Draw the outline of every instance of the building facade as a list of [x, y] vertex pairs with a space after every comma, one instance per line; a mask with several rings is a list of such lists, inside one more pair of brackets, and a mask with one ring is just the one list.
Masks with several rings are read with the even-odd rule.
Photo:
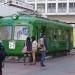
[[51, 19], [55, 19], [64, 21], [69, 22], [75, 23], [75, 0], [25, 0], [25, 2], [30, 4], [34, 6], [34, 9], [45, 15], [46, 15]]
[[[34, 10], [39, 12], [40, 13], [44, 15], [48, 15], [46, 16], [51, 19], [59, 20], [70, 23], [75, 23], [75, 0], [12, 0], [17, 2], [15, 3], [18, 3], [18, 1], [23, 3], [27, 3], [31, 5], [33, 5], [34, 9], [33, 7]], [[0, 0], [0, 3], [5, 3], [9, 1], [13, 1], [11, 0]]]
[[0, 0], [0, 16], [8, 16], [19, 13], [23, 11], [30, 11], [28, 12], [34, 11], [33, 6], [26, 3], [25, 4], [25, 0]]

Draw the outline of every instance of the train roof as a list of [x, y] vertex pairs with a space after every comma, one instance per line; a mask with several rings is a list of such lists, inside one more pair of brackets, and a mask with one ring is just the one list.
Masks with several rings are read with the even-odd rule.
[[19, 25], [30, 24], [34, 23], [42, 25], [40, 24], [43, 24], [49, 26], [59, 28], [57, 27], [66, 28], [71, 28], [73, 27], [69, 24], [62, 22], [61, 22], [57, 20], [50, 20], [45, 18], [32, 16], [28, 15], [24, 15], [16, 16], [18, 15], [14, 16], [8, 16], [0, 19], [0, 26], [3, 25], [1, 26], [5, 25], [3, 26], [7, 25], [11, 26], [12, 25]]

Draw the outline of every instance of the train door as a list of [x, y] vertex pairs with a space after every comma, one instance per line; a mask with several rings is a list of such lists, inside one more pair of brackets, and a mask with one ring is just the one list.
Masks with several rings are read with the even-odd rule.
[[40, 26], [36, 27], [37, 36], [36, 34], [38, 40], [38, 38], [39, 38], [41, 34], [46, 35], [47, 31], [47, 27], [45, 26]]
[[40, 35], [43, 34], [43, 35], [47, 36], [47, 27], [45, 26], [41, 26], [40, 31], [41, 29], [40, 34]]
[[40, 36], [41, 34], [46, 35], [46, 26], [41, 26], [41, 31]]
[[66, 31], [66, 38], [65, 36], [66, 40], [66, 50], [69, 50], [70, 46], [70, 43], [71, 35], [69, 31]]
[[36, 32], [34, 32], [37, 38], [37, 40], [38, 40], [42, 32], [44, 35], [44, 30], [42, 26], [36, 26], [34, 31]]

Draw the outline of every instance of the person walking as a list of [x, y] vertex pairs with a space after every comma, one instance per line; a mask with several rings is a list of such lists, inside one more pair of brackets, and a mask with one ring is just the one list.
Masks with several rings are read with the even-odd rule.
[[45, 66], [44, 61], [45, 61], [46, 51], [47, 43], [45, 39], [43, 39], [47, 37], [44, 37], [44, 35], [42, 33], [38, 41], [40, 53], [40, 64], [43, 68]]
[[[30, 37], [27, 37], [26, 42], [24, 44], [24, 49], [23, 47], [24, 51], [23, 54], [24, 52], [24, 64], [25, 66], [26, 58], [28, 58], [26, 59], [31, 58], [30, 57], [31, 45]], [[29, 60], [30, 60], [31, 59], [29, 59]], [[27, 62], [28, 62], [28, 61], [27, 60]]]
[[4, 47], [0, 41], [0, 75], [2, 75], [2, 63], [4, 62], [6, 54], [5, 51]]
[[32, 38], [32, 53], [33, 63], [31, 64], [35, 65], [36, 63], [36, 56], [37, 46], [37, 42], [34, 36]]

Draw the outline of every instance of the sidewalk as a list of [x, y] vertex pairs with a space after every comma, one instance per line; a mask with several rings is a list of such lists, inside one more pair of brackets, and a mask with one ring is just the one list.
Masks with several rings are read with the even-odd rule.
[[[24, 75], [28, 73], [36, 71], [41, 69], [45, 67], [41, 67], [39, 62], [38, 61], [36, 65], [32, 65], [28, 64], [24, 65], [23, 63], [14, 63], [6, 62], [4, 67], [3, 70], [3, 75]], [[49, 64], [46, 60], [46, 64], [48, 65]]]
[[60, 58], [51, 59], [47, 60], [45, 64], [46, 64], [46, 67], [42, 67], [41, 68], [40, 63], [38, 63], [35, 65], [31, 65], [27, 64], [25, 65], [22, 63], [9, 63], [11, 62], [5, 63], [5, 67], [3, 69], [3, 75], [75, 75], [75, 55], [67, 55], [69, 56], [58, 57]]

